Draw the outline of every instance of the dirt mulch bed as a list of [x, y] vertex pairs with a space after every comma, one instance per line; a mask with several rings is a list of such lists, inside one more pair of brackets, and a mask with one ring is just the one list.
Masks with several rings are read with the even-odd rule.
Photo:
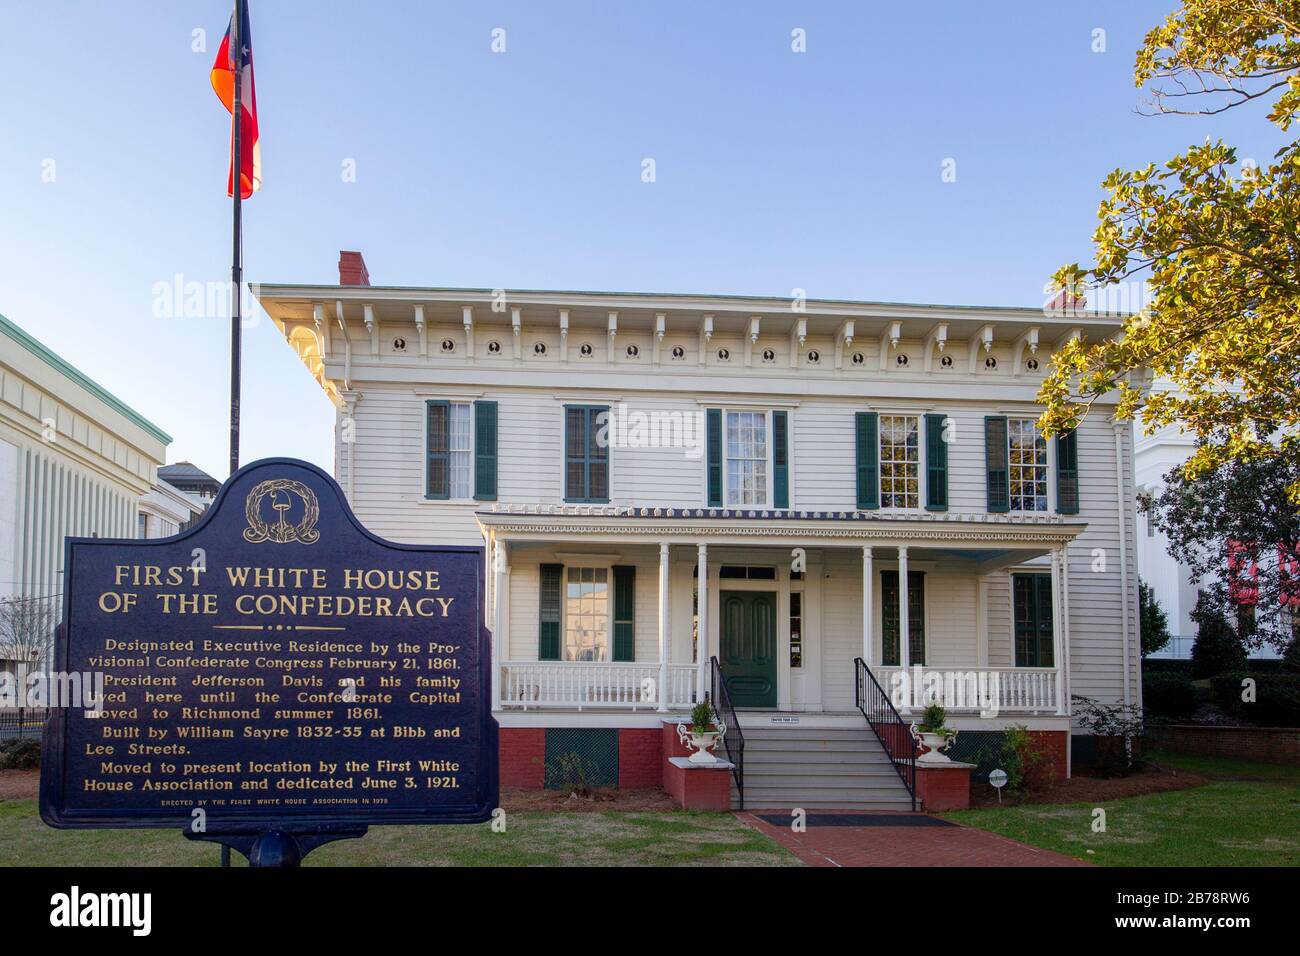
[[661, 812], [677, 810], [678, 806], [666, 792], [656, 789], [596, 790], [589, 797], [572, 796], [567, 792], [502, 787], [500, 794], [501, 807], [511, 811], [582, 812], [625, 811], [638, 812]]
[[8, 770], [0, 771], [0, 800], [23, 800], [36, 799], [38, 795], [40, 772], [38, 768], [30, 770]]
[[[1014, 797], [1003, 793], [1003, 805], [1097, 803], [1130, 797], [1191, 788], [1203, 785], [1208, 782], [1206, 777], [1190, 772], [1148, 764], [1125, 777], [1103, 778], [1080, 775], [1056, 783], [1049, 788]], [[997, 806], [998, 798], [995, 789], [986, 784], [972, 783], [971, 806]]]

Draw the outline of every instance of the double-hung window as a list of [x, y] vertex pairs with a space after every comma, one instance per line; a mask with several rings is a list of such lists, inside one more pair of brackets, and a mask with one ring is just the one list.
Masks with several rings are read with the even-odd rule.
[[1052, 667], [1054, 657], [1051, 588], [1052, 583], [1050, 574], [1034, 573], [1012, 574], [1015, 667]]
[[1009, 490], [1010, 510], [1015, 511], [1028, 511], [1045, 512], [1049, 509], [1048, 492], [1048, 450], [1047, 441], [1038, 430], [1036, 422], [1033, 418], [1011, 418], [1007, 420], [1008, 440]]
[[725, 445], [725, 506], [749, 506], [766, 507], [769, 502], [769, 461], [768, 416], [765, 411], [725, 411], [726, 440]]
[[473, 405], [467, 402], [430, 401], [426, 407], [426, 451], [427, 455], [425, 493], [427, 498], [459, 500], [471, 498], [473, 490]]
[[920, 507], [920, 425], [918, 416], [881, 414], [879, 420], [880, 508], [915, 509]]
[[609, 570], [602, 567], [568, 567], [566, 571], [563, 659], [567, 661], [580, 661], [597, 662], [610, 660], [609, 645]]

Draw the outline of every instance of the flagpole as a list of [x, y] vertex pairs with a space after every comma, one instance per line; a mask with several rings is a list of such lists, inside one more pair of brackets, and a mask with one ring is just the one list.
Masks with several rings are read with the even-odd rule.
[[242, 152], [241, 141], [242, 119], [241, 89], [242, 83], [242, 25], [244, 0], [235, 0], [234, 18], [232, 22], [231, 41], [234, 56], [233, 123], [231, 179], [233, 198], [232, 303], [230, 386], [230, 474], [234, 473], [239, 467], [241, 367], [242, 244]]

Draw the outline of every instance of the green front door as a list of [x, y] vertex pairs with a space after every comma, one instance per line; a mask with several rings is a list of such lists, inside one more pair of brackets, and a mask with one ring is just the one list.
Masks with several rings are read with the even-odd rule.
[[776, 594], [771, 592], [721, 591], [720, 596], [720, 623], [721, 665], [733, 707], [776, 707], [777, 697]]

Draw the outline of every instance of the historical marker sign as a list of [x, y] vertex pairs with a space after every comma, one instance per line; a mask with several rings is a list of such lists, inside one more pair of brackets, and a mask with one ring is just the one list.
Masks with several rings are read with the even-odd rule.
[[497, 725], [490, 712], [490, 646], [483, 623], [483, 548], [404, 545], [383, 541], [361, 527], [332, 478], [306, 462], [272, 458], [247, 466], [232, 476], [199, 526], [173, 538], [145, 541], [72, 538], [66, 542], [64, 618], [56, 653], [57, 671], [103, 674], [103, 701], [94, 710], [64, 709], [51, 721], [42, 772], [41, 816], [55, 827], [173, 827], [216, 833], [283, 829], [299, 833], [381, 824], [484, 821], [498, 804]]

